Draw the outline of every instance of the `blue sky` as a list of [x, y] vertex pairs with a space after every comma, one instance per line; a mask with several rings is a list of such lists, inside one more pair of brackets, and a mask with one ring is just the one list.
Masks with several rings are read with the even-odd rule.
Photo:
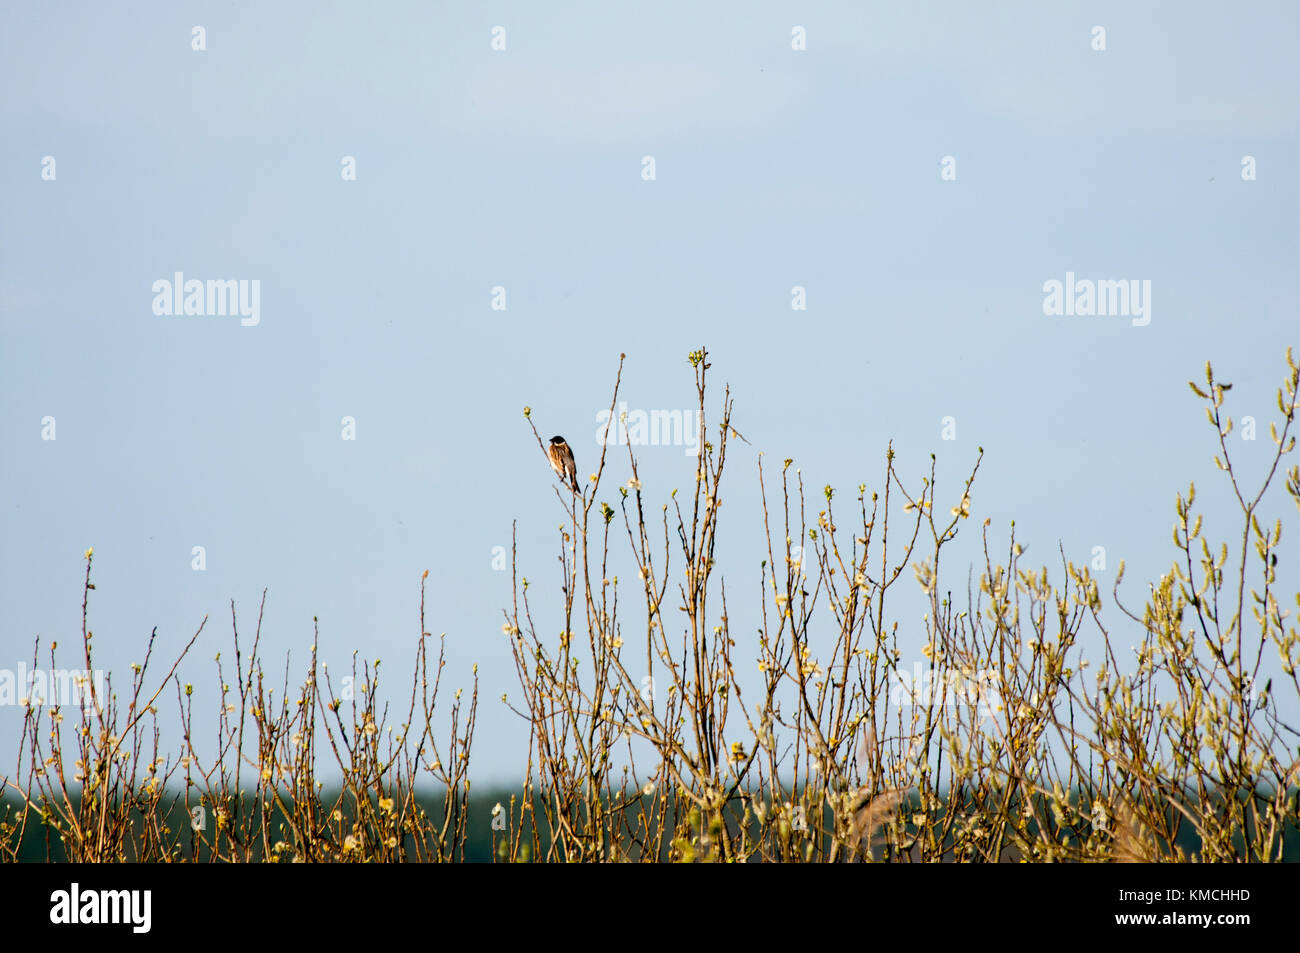
[[[1265, 434], [1297, 321], [1298, 11], [1292, 4], [1002, 4], [995, 12], [959, 4], [660, 4], [645, 6], [494, 4], [9, 4], [0, 13], [0, 668], [30, 657], [33, 638], [72, 645], [80, 625], [82, 550], [96, 547], [92, 621], [103, 666], [124, 672], [157, 626], [162, 657], [211, 619], [183, 677], [196, 683], [196, 710], [216, 710], [214, 653], [230, 651], [230, 599], [250, 632], [262, 589], [269, 589], [263, 643], [272, 670], [300, 677], [317, 615], [324, 659], [341, 668], [355, 650], [384, 660], [394, 699], [402, 697], [415, 651], [420, 573], [429, 569], [428, 628], [446, 635], [448, 684], [468, 686], [478, 662], [482, 699], [474, 778], [517, 781], [528, 735], [498, 699], [517, 685], [501, 625], [511, 580], [490, 564], [517, 519], [523, 574], [552, 581], [560, 504], [520, 409], [529, 404], [544, 436], [566, 434], [584, 475], [596, 457], [596, 413], [607, 405], [620, 352], [628, 354], [622, 397], [635, 409], [688, 409], [694, 402], [687, 351], [708, 345], [716, 384], [730, 383], [745, 444], [735, 445], [722, 532], [729, 597], [758, 611], [758, 450], [773, 473], [791, 456], [814, 488], [877, 483], [891, 438], [903, 473], [924, 474], [932, 451], [950, 491], [985, 447], [972, 515], [1008, 526], [1054, 569], [1058, 544], [1076, 562], [1105, 545], [1111, 574], [1123, 557], [1133, 604], [1170, 561], [1174, 494], [1194, 479], [1210, 513], [1229, 514], [1211, 463], [1212, 435], [1186, 385], [1209, 357], [1233, 387], [1230, 413], [1258, 416], [1261, 440], [1234, 444], [1244, 474], [1259, 475], [1273, 446]], [[188, 277], [260, 281], [260, 319], [155, 316], [152, 283], [179, 270]], [[1043, 282], [1078, 277], [1151, 281], [1151, 321], [1043, 315]], [[652, 501], [690, 483], [694, 462], [677, 447], [644, 447], [641, 478]], [[0, 760], [12, 764], [21, 713], [0, 707]], [[790, 309], [794, 285], [807, 288], [807, 311]], [[493, 286], [506, 287], [508, 310], [490, 308]], [[940, 179], [942, 157], [956, 158], [957, 180]], [[357, 440], [340, 439], [342, 417], [356, 418]], [[806, 27], [807, 50], [791, 50], [793, 26]], [[206, 547], [207, 570], [191, 569], [193, 546]], [[342, 180], [342, 157], [356, 157], [357, 180]], [[943, 417], [956, 418], [957, 440], [940, 439]], [[191, 49], [192, 26], [206, 28], [206, 50]], [[56, 418], [57, 440], [41, 440], [43, 417]], [[1106, 50], [1092, 50], [1093, 26], [1106, 27]], [[1257, 180], [1240, 176], [1245, 155], [1256, 157]], [[655, 157], [656, 180], [642, 180], [644, 155]], [[490, 48], [496, 25], [506, 28], [506, 50]], [[1269, 521], [1292, 505], [1276, 493]], [[1236, 529], [1207, 516], [1212, 535]]]

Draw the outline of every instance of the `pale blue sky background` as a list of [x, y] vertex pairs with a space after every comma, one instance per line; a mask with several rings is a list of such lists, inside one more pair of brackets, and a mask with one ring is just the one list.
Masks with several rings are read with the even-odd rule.
[[[404, 698], [416, 644], [419, 574], [430, 570], [428, 628], [447, 633], [447, 685], [467, 685], [478, 661], [482, 699], [474, 778], [518, 781], [528, 735], [498, 698], [518, 691], [501, 624], [511, 584], [490, 562], [518, 519], [521, 557], [541, 609], [557, 605], [554, 529], [563, 516], [520, 408], [531, 405], [542, 433], [567, 435], [585, 475], [596, 457], [596, 412], [607, 404], [620, 351], [628, 354], [623, 396], [632, 408], [688, 408], [694, 399], [686, 352], [707, 343], [716, 384], [731, 383], [744, 444], [733, 447], [721, 556], [737, 635], [756, 626], [759, 553], [756, 454], [795, 458], [812, 486], [877, 486], [891, 437], [903, 472], [921, 475], [936, 451], [948, 491], [986, 447], [972, 515], [1016, 532], [1052, 568], [1104, 544], [1112, 571], [1125, 557], [1132, 603], [1170, 562], [1174, 494], [1193, 479], [1212, 509], [1211, 432], [1186, 385], [1209, 357], [1234, 387], [1230, 412], [1258, 416], [1261, 440], [1234, 444], [1246, 474], [1262, 469], [1285, 345], [1296, 342], [1300, 10], [1292, 4], [815, 4], [377, 4], [4, 3], [0, 19], [0, 668], [29, 657], [34, 637], [71, 647], [79, 630], [83, 549], [96, 547], [92, 621], [102, 664], [124, 674], [157, 625], [163, 658], [212, 618], [183, 676], [196, 683], [196, 711], [216, 712], [214, 653], [231, 655], [229, 600], [251, 634], [261, 589], [269, 587], [263, 645], [277, 680], [287, 651], [297, 680], [319, 615], [323, 658], [342, 668], [354, 649], [382, 658], [394, 700]], [[180, 270], [189, 277], [260, 279], [262, 320], [155, 317], [151, 284]], [[1152, 320], [1044, 317], [1042, 284], [1066, 275], [1152, 281]], [[690, 485], [693, 462], [677, 448], [644, 448], [642, 476], [650, 502]], [[13, 765], [21, 712], [0, 707], [0, 764]], [[949, 561], [948, 585], [965, 590], [966, 565]], [[808, 312], [790, 310], [794, 284], [808, 287]], [[790, 50], [792, 25], [807, 27], [808, 51]], [[958, 181], [939, 180], [942, 156], [956, 156]], [[1257, 157], [1258, 181], [1241, 181], [1241, 156]], [[356, 156], [358, 181], [341, 181], [341, 156]], [[488, 307], [496, 284], [508, 287], [508, 312]], [[207, 547], [207, 572], [190, 570], [192, 546]], [[339, 439], [343, 415], [357, 418], [357, 442]], [[939, 440], [944, 415], [957, 417], [958, 440]], [[492, 26], [507, 28], [507, 51], [489, 49]], [[40, 440], [43, 416], [57, 418], [57, 442]], [[1093, 25], [1107, 28], [1107, 51], [1090, 49]], [[191, 50], [192, 25], [206, 27], [207, 51]], [[640, 179], [645, 154], [657, 158], [657, 182]], [[40, 179], [45, 155], [57, 158], [57, 181]], [[1298, 577], [1283, 559], [1280, 583], [1294, 593]], [[1279, 492], [1269, 514], [1296, 516]], [[627, 474], [620, 460], [603, 499]], [[919, 625], [904, 641], [919, 657]]]

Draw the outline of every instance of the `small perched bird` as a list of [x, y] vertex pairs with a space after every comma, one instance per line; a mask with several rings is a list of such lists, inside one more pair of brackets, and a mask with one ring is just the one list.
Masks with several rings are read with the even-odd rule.
[[553, 436], [546, 450], [552, 467], [562, 481], [570, 485], [575, 493], [581, 493], [576, 477], [576, 466], [572, 452], [570, 448], [562, 436]]

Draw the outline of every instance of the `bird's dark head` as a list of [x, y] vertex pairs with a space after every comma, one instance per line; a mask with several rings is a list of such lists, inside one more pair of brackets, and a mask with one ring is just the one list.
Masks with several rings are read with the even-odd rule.
[[557, 435], [552, 437], [550, 441], [551, 445], [557, 445], [565, 443], [564, 437]]

